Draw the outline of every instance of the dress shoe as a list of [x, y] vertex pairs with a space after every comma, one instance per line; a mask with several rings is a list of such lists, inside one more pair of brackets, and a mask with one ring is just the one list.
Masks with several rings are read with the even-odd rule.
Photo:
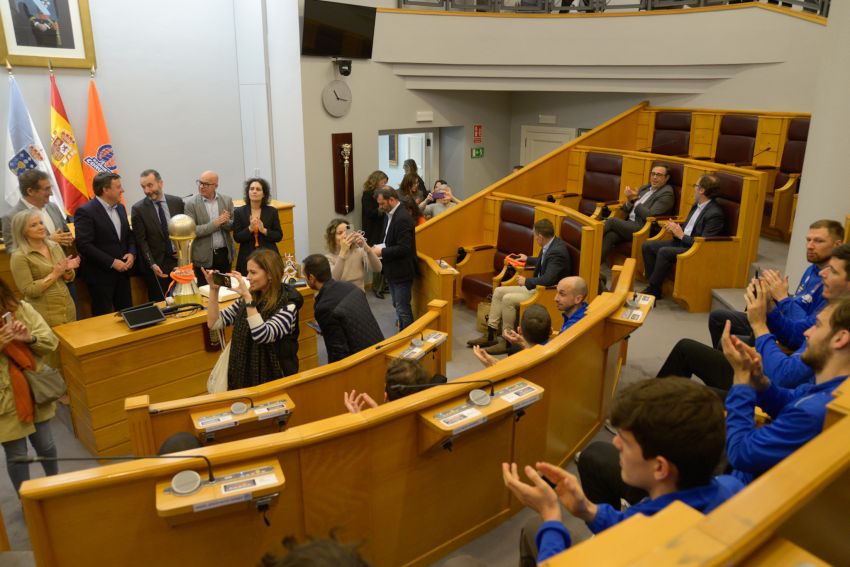
[[661, 289], [655, 288], [654, 286], [650, 285], [640, 292], [640, 293], [653, 296], [659, 300], [663, 298], [663, 294]]
[[385, 297], [383, 292], [378, 290], [376, 290], [373, 292], [375, 297], [379, 299], [384, 299]]
[[499, 336], [496, 340], [494, 345], [487, 348], [485, 350], [488, 354], [493, 355], [498, 355], [507, 354], [508, 350], [508, 345], [505, 339]]
[[488, 328], [488, 331], [480, 336], [474, 339], [467, 341], [467, 347], [479, 346], [483, 348], [493, 346], [496, 342], [496, 330], [492, 328]]

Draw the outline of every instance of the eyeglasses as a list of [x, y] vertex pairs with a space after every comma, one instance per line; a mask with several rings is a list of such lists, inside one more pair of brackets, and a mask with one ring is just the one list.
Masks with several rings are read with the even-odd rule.
[[650, 175], [652, 177], [664, 177], [668, 174], [665, 173], [657, 172], [651, 172]]
[[198, 179], [197, 181], [196, 179], [196, 184], [201, 188], [210, 187], [214, 187], [217, 185], [216, 183], [204, 182]]

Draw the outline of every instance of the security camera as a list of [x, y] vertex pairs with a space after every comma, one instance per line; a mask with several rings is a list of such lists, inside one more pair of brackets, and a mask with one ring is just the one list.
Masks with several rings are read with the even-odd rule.
[[338, 59], [334, 61], [338, 68], [339, 72], [342, 76], [350, 76], [352, 69], [352, 60]]

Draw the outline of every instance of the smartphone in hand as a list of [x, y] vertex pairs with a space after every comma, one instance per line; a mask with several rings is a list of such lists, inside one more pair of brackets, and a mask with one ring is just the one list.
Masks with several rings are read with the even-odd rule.
[[220, 273], [216, 271], [213, 275], [213, 283], [218, 286], [228, 287], [229, 289], [232, 285], [231, 277]]

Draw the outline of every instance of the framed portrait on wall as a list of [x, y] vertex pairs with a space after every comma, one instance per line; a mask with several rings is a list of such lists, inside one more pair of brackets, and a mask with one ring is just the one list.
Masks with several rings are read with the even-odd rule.
[[397, 167], [398, 165], [398, 134], [389, 134], [387, 135], [389, 147], [388, 150], [388, 162], [390, 166]]
[[61, 67], [74, 68], [90, 68], [96, 65], [88, 0], [0, 0], [0, 63], [8, 62], [13, 66]]

